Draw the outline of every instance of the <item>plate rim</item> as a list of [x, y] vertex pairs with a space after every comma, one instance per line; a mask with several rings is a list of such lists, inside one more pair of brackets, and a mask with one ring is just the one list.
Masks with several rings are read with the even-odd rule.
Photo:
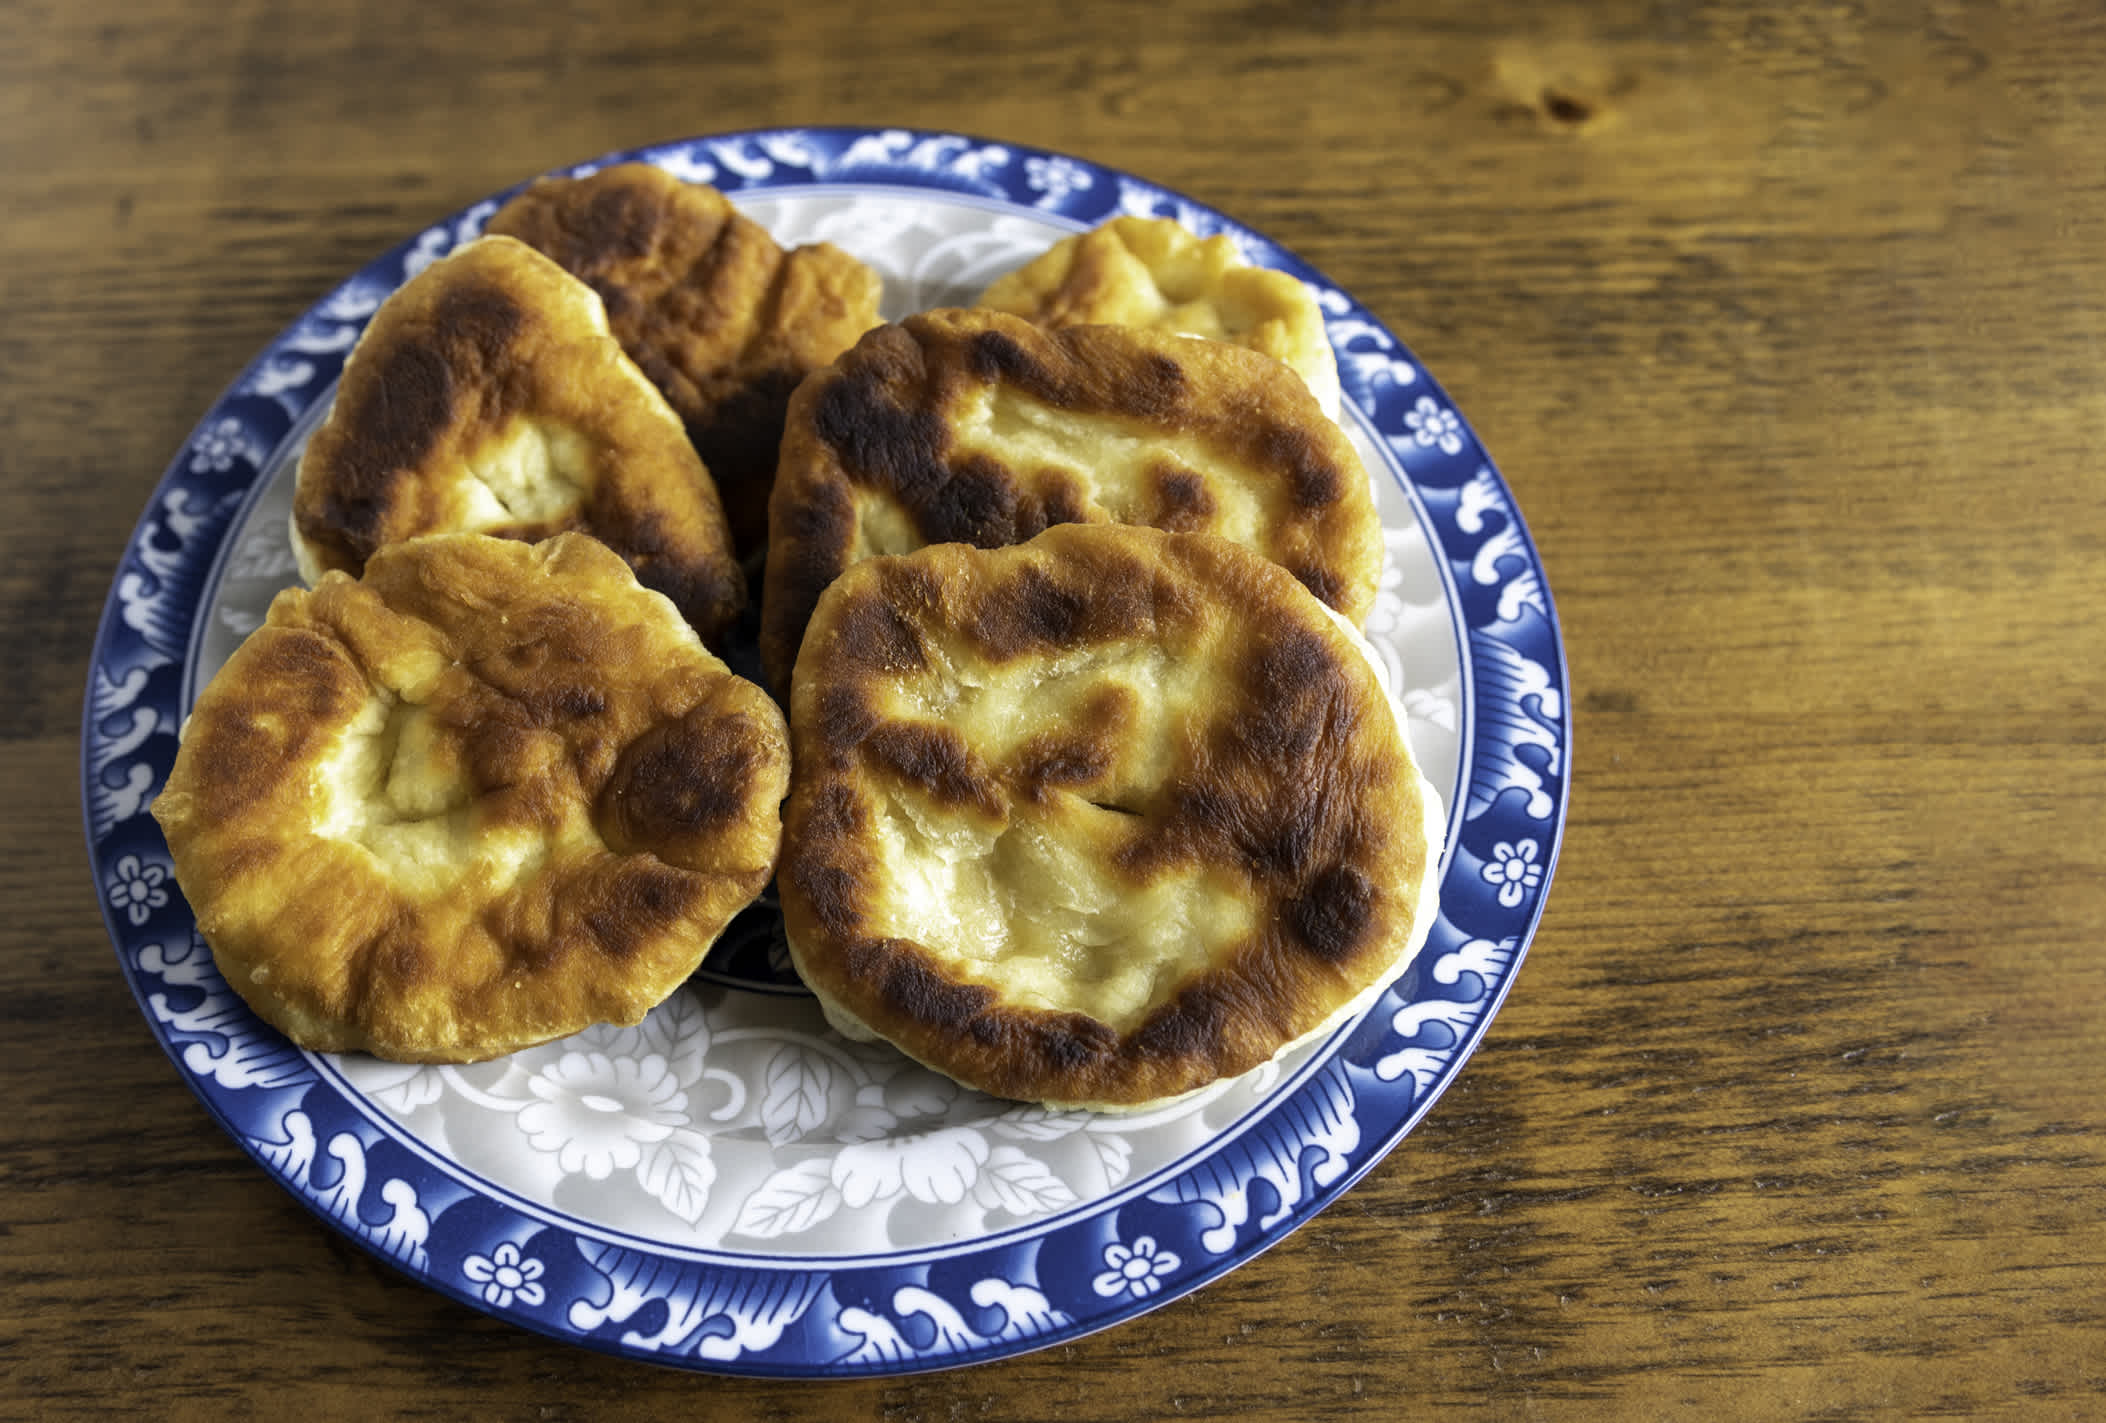
[[[590, 1331], [572, 1324], [570, 1308], [545, 1315], [518, 1308], [509, 1300], [499, 1306], [483, 1291], [477, 1292], [470, 1276], [444, 1272], [378, 1246], [362, 1211], [372, 1204], [351, 1201], [352, 1220], [333, 1212], [329, 1184], [318, 1187], [311, 1168], [321, 1162], [320, 1152], [306, 1159], [306, 1181], [297, 1182], [274, 1163], [208, 1084], [215, 1077], [185, 1059], [194, 1043], [179, 1043], [132, 960], [151, 916], [119, 915], [109, 876], [134, 854], [119, 855], [111, 847], [118, 831], [145, 822], [142, 835], [150, 843], [158, 841], [165, 860], [165, 842], [146, 812], [167, 766], [136, 760], [132, 767], [147, 766], [148, 782], [139, 788], [134, 809], [97, 832], [96, 779], [111, 767], [93, 760], [97, 746], [110, 744], [102, 725], [126, 705], [133, 705], [144, 690], [133, 692], [133, 701], [98, 712], [98, 683], [115, 659], [114, 643], [125, 620], [126, 578], [136, 575], [146, 546], [161, 531], [156, 514], [200, 472], [199, 453], [216, 425], [232, 419], [229, 411], [269, 363], [286, 349], [295, 332], [371, 278], [388, 291], [402, 279], [382, 275], [392, 267], [399, 268], [437, 240], [437, 251], [452, 244], [531, 177], [440, 218], [428, 227], [395, 243], [326, 291], [288, 326], [276, 333], [211, 403], [164, 469], [121, 553], [97, 624], [82, 707], [80, 790], [90, 872], [105, 930], [118, 957], [123, 977], [156, 1041], [171, 1059], [185, 1083], [224, 1132], [277, 1183], [326, 1224], [399, 1272], [476, 1311], [494, 1316], [568, 1344], [661, 1365], [728, 1374], [824, 1379], [932, 1371], [1002, 1358], [1073, 1340], [1161, 1307], [1213, 1281], [1281, 1241], [1367, 1175], [1427, 1114], [1440, 1095], [1455, 1080], [1488, 1031], [1490, 1024], [1509, 993], [1542, 917], [1570, 809], [1571, 709], [1569, 667], [1542, 560], [1511, 493], [1466, 419], [1415, 355], [1355, 299], [1286, 247], [1247, 224], [1174, 191], [1095, 161], [1062, 152], [942, 130], [854, 125], [757, 127], [694, 136], [624, 149], [548, 170], [552, 176], [582, 172], [624, 161], [646, 161], [672, 167], [675, 158], [692, 168], [704, 152], [726, 161], [744, 161], [754, 172], [731, 171], [731, 180], [717, 185], [734, 199], [739, 193], [792, 192], [802, 188], [870, 191], [887, 188], [927, 195], [949, 193], [970, 200], [975, 194], [959, 187], [958, 155], [994, 154], [1008, 173], [1028, 172], [1030, 164], [1065, 165], [1087, 179], [1073, 192], [1058, 194], [1064, 200], [1101, 182], [1119, 188], [1122, 205], [1133, 192], [1143, 201], [1175, 205], [1175, 215], [1237, 235], [1247, 254], [1268, 257], [1267, 263], [1294, 272], [1344, 307], [1336, 313], [1327, 305], [1327, 315], [1356, 316], [1364, 330], [1395, 353], [1395, 359], [1413, 374], [1405, 382], [1417, 396], [1429, 396], [1445, 422], [1443, 438], [1429, 442], [1420, 426], [1419, 443], [1429, 459], [1436, 452], [1451, 459], [1467, 455], [1479, 465], [1469, 483], [1488, 483], [1495, 512], [1505, 522], [1492, 535], [1503, 539], [1503, 557], [1517, 557], [1524, 567], [1520, 576], [1532, 579], [1531, 604], [1541, 626], [1536, 634], [1547, 654], [1537, 669], [1546, 675], [1550, 704], [1536, 709], [1553, 735], [1543, 780], [1552, 786], [1548, 815], [1532, 817], [1541, 840], [1532, 850], [1539, 873], [1527, 885], [1527, 899], [1509, 907], [1521, 911], [1504, 926], [1511, 952], [1478, 997], [1469, 1001], [1477, 1010], [1447, 1050], [1432, 1078], [1415, 1092], [1405, 1110], [1381, 1121], [1371, 1146], [1357, 1144], [1343, 1164], [1344, 1170], [1308, 1183], [1300, 1198], [1279, 1208], [1274, 1220], [1245, 1236], [1239, 1225], [1230, 1246], [1174, 1279], [1144, 1292], [1124, 1291], [1103, 1308], [1075, 1319], [1062, 1313], [1060, 1322], [1016, 1333], [1013, 1297], [997, 1293], [982, 1310], [1000, 1313], [1003, 1323], [993, 1333], [975, 1333], [975, 1340], [946, 1348], [940, 1327], [933, 1347], [918, 1346], [911, 1330], [893, 1332], [910, 1350], [847, 1364], [838, 1359], [705, 1358], [697, 1351], [712, 1337], [698, 1328], [677, 1354], [631, 1342], [634, 1332], [611, 1329], [606, 1324]], [[858, 144], [872, 144], [879, 157], [890, 157], [895, 163], [873, 165], [888, 174], [883, 178], [780, 179], [768, 167], [781, 154], [815, 141], [836, 146], [825, 158], [837, 162]], [[796, 1257], [746, 1257], [751, 1264], [677, 1262], [690, 1269], [827, 1277], [811, 1290], [791, 1323], [796, 1325], [833, 1288], [834, 1279], [863, 1267], [815, 1256], [809, 1264]], [[173, 666], [179, 687], [188, 676], [195, 646], [189, 641], [214, 586], [211, 574], [223, 566], [233, 518], [212, 533], [204, 573], [181, 617], [184, 650]], [[1443, 573], [1444, 586], [1460, 595], [1460, 574], [1454, 556], [1433, 526], [1420, 482], [1406, 469], [1406, 451], [1388, 450], [1394, 476], [1412, 504]], [[1278, 1114], [1344, 1055], [1347, 1040], [1358, 1036], [1376, 1016], [1392, 1006], [1393, 986], [1358, 1026], [1343, 1031], [1324, 1049], [1325, 1061], [1293, 1091], [1282, 1091], [1265, 1103], [1252, 1125]], [[1153, 1192], [1096, 1209], [1068, 1212], [1041, 1232], [981, 1252], [998, 1256], [1041, 1245], [1062, 1227], [1114, 1218], [1123, 1208], [1151, 1199]], [[1446, 610], [1463, 655], [1464, 683], [1459, 690], [1464, 715], [1475, 715], [1478, 679], [1471, 674], [1476, 629], [1452, 600]], [[271, 444], [257, 453], [247, 480], [236, 480], [229, 497], [238, 509], [261, 482], [270, 455], [299, 421], [297, 410]], [[1467, 803], [1478, 788], [1477, 769], [1469, 740], [1464, 741], [1459, 805], [1451, 813], [1451, 826], [1458, 830], [1472, 818]], [[1163, 1168], [1164, 1180], [1191, 1174], [1226, 1148], [1210, 1143]], [[894, 1275], [929, 1274], [930, 1266], [976, 1259], [971, 1241], [953, 1255], [919, 1265], [876, 1265], [875, 1271]], [[1013, 184], [981, 192], [982, 206], [1028, 212]], [[1398, 434], [1383, 427], [1370, 407], [1350, 402], [1377, 444], [1396, 441]], [[167, 920], [189, 921], [195, 928], [170, 875], [163, 876], [177, 915], [163, 914], [155, 933], [181, 927]], [[1454, 860], [1455, 844], [1444, 847], [1441, 897], [1444, 918], [1451, 882], [1463, 868]], [[582, 1244], [586, 1232], [544, 1218], [525, 1244], [551, 1228], [571, 1236], [571, 1244]], [[617, 1287], [608, 1307], [608, 1324], [626, 1325], [648, 1311], [653, 1301], [646, 1301], [620, 1320], [612, 1318], [621, 1291]], [[166, 665], [134, 665], [126, 669], [125, 680], [142, 671], [145, 685]], [[309, 1080], [300, 1086], [301, 1100], [317, 1086], [334, 1086], [310, 1071]], [[893, 1324], [905, 1324], [916, 1311], [893, 1304]], [[836, 1337], [844, 1326], [839, 1322], [854, 1306], [843, 1305], [837, 1296]], [[1039, 205], [1046, 215], [1077, 221], [1056, 206]], [[609, 1244], [609, 1252], [638, 1253], [631, 1246]], [[1133, 1237], [1114, 1229], [1114, 1242], [1124, 1249], [1124, 1241]], [[431, 1220], [462, 1203], [459, 1199], [438, 1209]], [[977, 1285], [968, 1293], [976, 1305], [981, 1302]], [[1158, 1254], [1152, 1238], [1146, 1256]], [[603, 1270], [601, 1278], [615, 1284], [614, 1278]], [[1445, 448], [1452, 433], [1456, 449]], [[1511, 787], [1493, 796], [1496, 804]], [[778, 1329], [777, 1341], [791, 1331]], [[1405, 977], [1419, 970], [1418, 960]], [[159, 739], [151, 730], [145, 741]], [[177, 718], [188, 709], [178, 705]], [[334, 1184], [343, 1182], [340, 1172]]]

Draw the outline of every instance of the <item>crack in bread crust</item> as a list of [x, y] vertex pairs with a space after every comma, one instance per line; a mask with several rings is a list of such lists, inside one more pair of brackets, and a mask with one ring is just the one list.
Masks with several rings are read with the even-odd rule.
[[727, 921], [765, 886], [776, 864], [788, 770], [787, 728], [772, 699], [710, 655], [667, 600], [640, 587], [622, 560], [591, 538], [567, 533], [537, 545], [476, 535], [441, 535], [383, 547], [360, 579], [329, 573], [313, 590], [287, 590], [199, 696], [154, 814], [167, 834], [178, 879], [228, 984], [297, 1043], [320, 1050], [365, 1050], [399, 1061], [481, 1061], [602, 1022], [632, 1023], [684, 982]]
[[1371, 607], [1382, 555], [1380, 529], [1367, 474], [1343, 431], [1322, 413], [1304, 385], [1271, 358], [1235, 346], [1140, 329], [1088, 325], [1050, 333], [1003, 312], [938, 310], [878, 329], [802, 385], [790, 405], [771, 510], [771, 535], [760, 636], [762, 656], [777, 690], [786, 688], [810, 614], [828, 585], [859, 558], [951, 541], [987, 548], [1019, 543], [1060, 524], [1113, 522], [1219, 534], [1277, 561], [1357, 626]]
[[356, 575], [381, 547], [423, 534], [470, 531], [531, 541], [571, 530], [588, 532], [622, 555], [645, 585], [668, 596], [707, 641], [716, 642], [745, 602], [746, 590], [714, 484], [666, 402], [620, 350], [594, 292], [533, 250], [508, 238], [489, 236], [433, 264], [384, 301], [347, 362], [333, 407], [301, 458], [294, 496], [293, 543], [310, 582], [331, 568]]
[[1439, 834], [1436, 799], [1413, 763], [1392, 707], [1348, 633], [1282, 569], [1223, 539], [1119, 526], [1060, 526], [1019, 547], [990, 552], [951, 545], [856, 564], [822, 598], [798, 664], [791, 715], [795, 760], [779, 891], [797, 969], [835, 1018], [887, 1038], [923, 1063], [993, 1095], [1058, 1103], [1136, 1107], [1262, 1064], [1391, 976], [1424, 935]]
[[879, 321], [880, 279], [867, 265], [826, 242], [785, 251], [713, 187], [687, 183], [652, 165], [615, 165], [583, 178], [538, 179], [493, 215], [485, 231], [515, 237], [545, 254], [599, 293], [621, 346], [669, 401], [716, 482], [741, 558], [765, 551], [768, 505], [788, 400], [802, 378], [831, 361]]

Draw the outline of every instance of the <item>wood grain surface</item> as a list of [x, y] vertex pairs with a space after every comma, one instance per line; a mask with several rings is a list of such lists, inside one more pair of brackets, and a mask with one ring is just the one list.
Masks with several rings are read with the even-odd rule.
[[[2106, 1417], [2106, 637], [2106, 10], [2071, 4], [1284, 3], [808, 5], [20, 0], [0, 7], [0, 1042], [0, 1416], [1014, 1419], [1529, 1417]], [[158, 477], [217, 394], [264, 343], [342, 276], [436, 218], [529, 174], [618, 147], [739, 126], [831, 122], [946, 127], [1070, 151], [1184, 190], [1287, 243], [1369, 304], [1450, 388], [1503, 468], [1543, 554], [1567, 638], [1576, 729], [1570, 831], [1541, 930], [1510, 1001], [1461, 1079], [1403, 1145], [1310, 1226], [1196, 1295], [1078, 1343], [959, 1373], [819, 1386], [707, 1379], [600, 1357], [518, 1333], [407, 1282], [320, 1226], [214, 1126], [148, 1032], [101, 928], [80, 832], [76, 742], [89, 645], [116, 560]]]

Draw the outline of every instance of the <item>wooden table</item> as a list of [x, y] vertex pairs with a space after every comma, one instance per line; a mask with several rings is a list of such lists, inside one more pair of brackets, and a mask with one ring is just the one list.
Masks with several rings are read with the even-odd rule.
[[[1442, 1410], [1607, 1417], [2106, 1416], [2106, 814], [2106, 32], [2095, 5], [1426, 5], [919, 6], [583, 5], [34, 0], [0, 10], [0, 766], [4, 766], [0, 975], [0, 1412], [10, 1416], [659, 1418], [1395, 1418]], [[954, 128], [1067, 150], [1174, 186], [1277, 236], [1365, 300], [1447, 384], [1500, 462], [1542, 549], [1568, 642], [1576, 731], [1570, 834], [1531, 958], [1483, 1048], [1425, 1123], [1345, 1198], [1272, 1251], [1191, 1297], [1080, 1343], [953, 1374], [810, 1387], [694, 1378], [544, 1343], [408, 1283], [322, 1228], [211, 1124], [149, 1034], [112, 959], [82, 850], [75, 756], [88, 648], [114, 565], [158, 476], [220, 390], [267, 339], [372, 254], [487, 192], [559, 163], [687, 132], [826, 121]]]

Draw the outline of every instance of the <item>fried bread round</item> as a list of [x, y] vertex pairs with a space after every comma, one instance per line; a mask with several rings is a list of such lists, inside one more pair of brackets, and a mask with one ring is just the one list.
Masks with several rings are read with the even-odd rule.
[[1430, 927], [1442, 817], [1358, 635], [1277, 566], [1224, 539], [1116, 526], [1062, 526], [1004, 551], [946, 545], [858, 564], [822, 597], [796, 671], [791, 720], [795, 762], [778, 889], [795, 966], [842, 1032], [887, 1039], [924, 1064], [997, 1097], [1115, 1109], [1142, 1106], [1253, 1068], [1361, 1006], [1399, 971]]
[[292, 518], [294, 550], [310, 584], [330, 568], [354, 574], [384, 545], [432, 532], [478, 532], [531, 541], [572, 529], [591, 533], [624, 557], [645, 585], [668, 596], [707, 641], [716, 642], [745, 602], [745, 585], [713, 483], [670, 408], [611, 336], [599, 297], [553, 262], [513, 239], [487, 236], [430, 265], [384, 301], [347, 361], [333, 407], [300, 459]]
[[592, 538], [570, 533], [533, 545], [478, 535], [435, 535], [379, 549], [360, 580], [330, 572], [311, 590], [287, 590], [199, 696], [154, 814], [167, 834], [178, 880], [225, 979], [258, 1013], [302, 1046], [418, 1062], [478, 1061], [567, 1035], [596, 1022], [634, 1023], [681, 984], [731, 917], [766, 886], [778, 856], [789, 752], [782, 713], [759, 686], [731, 674], [662, 596], [641, 588], [623, 561]]
[[1382, 559], [1381, 531], [1367, 472], [1340, 427], [1324, 416], [1303, 384], [1269, 356], [1223, 343], [1128, 327], [1080, 326], [1051, 332], [1005, 312], [936, 310], [878, 329], [800, 387], [791, 404], [774, 498], [760, 633], [760, 653], [778, 692], [785, 690], [810, 613], [829, 582], [861, 558], [951, 541], [991, 548], [1025, 541], [1052, 525], [1113, 522], [1223, 535], [1271, 557], [1358, 626], [1371, 606]]
[[606, 304], [612, 330], [630, 356], [667, 397], [715, 480], [742, 558], [765, 550], [768, 506], [787, 402], [797, 384], [879, 323], [880, 279], [871, 268], [828, 243], [785, 250], [714, 188], [687, 183], [647, 163], [611, 166], [582, 179], [541, 179], [508, 201], [485, 229], [525, 241], [595, 288]]
[[1342, 401], [1336, 362], [1316, 299], [1308, 287], [1290, 274], [1245, 264], [1226, 235], [1202, 239], [1172, 219], [1123, 216], [1059, 242], [1032, 262], [995, 280], [978, 303], [1055, 327], [1089, 324], [1131, 324], [1232, 342], [1271, 355], [1300, 374], [1327, 414], [1337, 419]]

